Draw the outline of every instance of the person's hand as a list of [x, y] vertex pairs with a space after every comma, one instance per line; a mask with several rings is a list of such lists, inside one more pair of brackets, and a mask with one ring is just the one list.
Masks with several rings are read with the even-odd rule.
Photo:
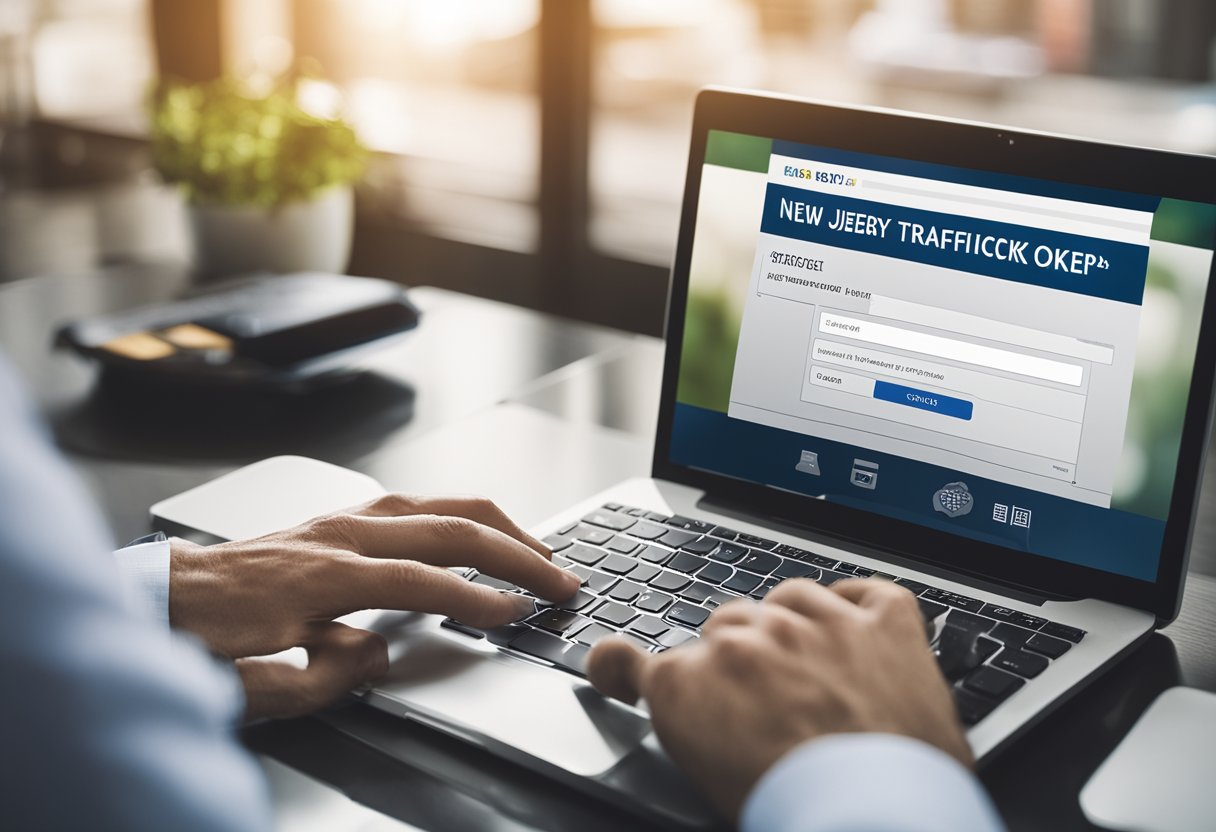
[[973, 761], [944, 679], [930, 654], [921, 616], [911, 593], [886, 580], [844, 580], [826, 588], [806, 579], [782, 582], [760, 603], [742, 599], [724, 604], [709, 617], [698, 641], [658, 654], [646, 654], [620, 639], [603, 640], [588, 656], [589, 679], [602, 692], [630, 703], [645, 698], [657, 736], [672, 758], [728, 818], [736, 819], [750, 790], [770, 767], [801, 742], [830, 733], [883, 732], [920, 738], [968, 765]]
[[466, 581], [445, 567], [469, 566], [558, 602], [572, 596], [580, 579], [552, 564], [550, 549], [520, 529], [491, 501], [473, 498], [435, 498], [388, 495], [354, 509], [318, 518], [298, 527], [251, 540], [202, 547], [175, 538], [171, 543], [169, 610], [171, 625], [197, 634], [213, 652], [234, 659], [272, 654], [298, 645], [309, 650], [309, 668], [303, 671], [280, 662], [253, 660], [237, 662], [248, 697], [247, 715], [291, 715], [311, 710], [382, 674], [387, 666], [386, 646], [379, 636], [331, 622], [336, 617], [363, 609], [407, 610], [448, 615], [474, 626], [493, 627], [519, 618], [533, 610], [532, 600]]

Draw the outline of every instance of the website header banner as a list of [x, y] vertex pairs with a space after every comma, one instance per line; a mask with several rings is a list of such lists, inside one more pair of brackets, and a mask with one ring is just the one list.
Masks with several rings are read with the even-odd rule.
[[1142, 302], [1148, 258], [1148, 246], [919, 209], [768, 183], [761, 226], [763, 233], [933, 265], [954, 270], [1138, 305]]

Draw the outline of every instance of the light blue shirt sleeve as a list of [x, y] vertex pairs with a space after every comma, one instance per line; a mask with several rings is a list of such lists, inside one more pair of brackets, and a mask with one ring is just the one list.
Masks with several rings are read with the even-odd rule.
[[795, 748], [769, 770], [749, 795], [740, 817], [741, 832], [963, 832], [998, 832], [1005, 828], [975, 777], [954, 759], [924, 742], [888, 734], [837, 734], [811, 740]]
[[128, 603], [141, 609], [151, 618], [165, 628], [169, 627], [170, 544], [168, 540], [158, 540], [133, 544], [115, 551], [114, 556], [121, 575]]
[[49, 444], [6, 364], [0, 359], [0, 669], [0, 712], [5, 720], [0, 751], [0, 789], [4, 828], [162, 830], [185, 832], [241, 832], [271, 829], [268, 795], [261, 774], [234, 737], [233, 729], [242, 702], [237, 677], [196, 646], [183, 643], [128, 602], [106, 529], [83, 488]]

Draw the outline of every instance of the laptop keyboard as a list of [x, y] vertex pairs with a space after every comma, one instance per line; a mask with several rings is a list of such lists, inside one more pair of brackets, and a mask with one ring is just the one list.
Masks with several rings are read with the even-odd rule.
[[[671, 516], [610, 502], [543, 540], [554, 551], [554, 562], [580, 576], [583, 585], [573, 598], [555, 605], [538, 599], [536, 614], [521, 622], [490, 630], [477, 629], [448, 618], [442, 625], [543, 661], [579, 676], [585, 676], [585, 659], [592, 646], [602, 638], [621, 634], [646, 652], [661, 652], [699, 638], [699, 629], [715, 607], [738, 597], [761, 599], [782, 580], [805, 577], [824, 585], [849, 577], [877, 577], [894, 581], [916, 595], [923, 616], [936, 634], [932, 648], [952, 690], [963, 723], [973, 726], [1082, 639], [1085, 631], [913, 580], [901, 578], [821, 554], [690, 517]], [[467, 578], [498, 590], [524, 592], [511, 584], [470, 570]]]

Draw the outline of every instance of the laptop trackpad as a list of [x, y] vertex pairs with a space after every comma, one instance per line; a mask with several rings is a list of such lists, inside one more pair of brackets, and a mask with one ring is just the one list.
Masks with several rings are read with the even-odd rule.
[[501, 654], [494, 646], [437, 630], [430, 615], [424, 625], [387, 628], [377, 626], [390, 640], [391, 671], [367, 698], [370, 703], [391, 711], [403, 712], [491, 747], [500, 744], [531, 756], [583, 777], [604, 773], [641, 744], [650, 731], [649, 721], [633, 710], [605, 698], [573, 676]]

